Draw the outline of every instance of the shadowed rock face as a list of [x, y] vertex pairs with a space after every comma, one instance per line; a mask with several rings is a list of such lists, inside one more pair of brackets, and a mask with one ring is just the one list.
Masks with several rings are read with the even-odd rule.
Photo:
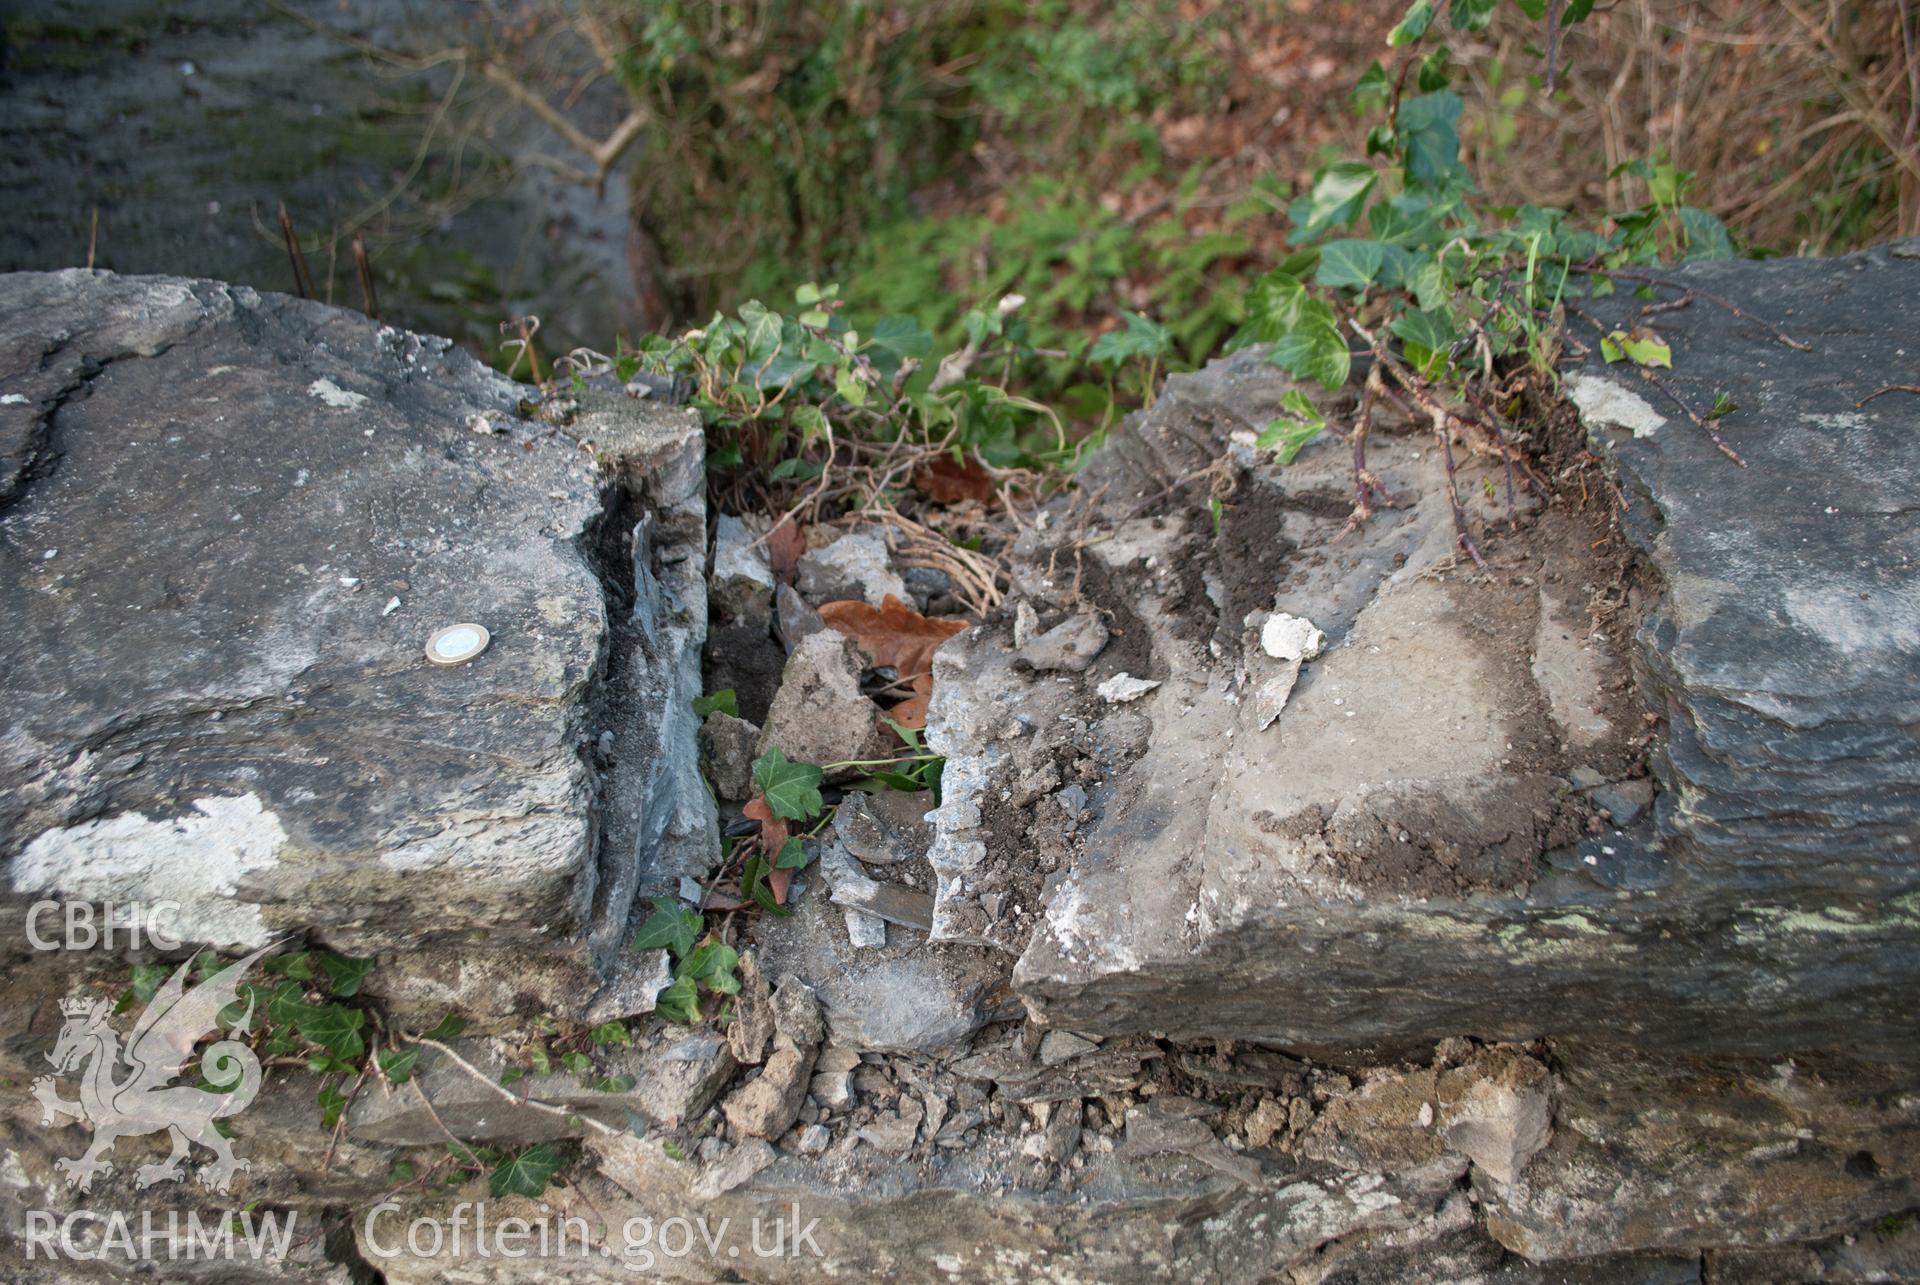
[[[577, 999], [626, 918], [640, 866], [671, 838], [710, 846], [685, 712], [705, 623], [699, 423], [686, 412], [642, 412], [622, 398], [584, 411], [563, 429], [520, 417], [523, 389], [439, 340], [392, 330], [345, 311], [213, 283], [72, 272], [0, 278], [0, 612], [9, 624], [0, 645], [0, 846], [10, 895], [179, 902], [178, 935], [216, 946], [252, 946], [296, 928], [358, 954], [476, 941], [532, 952], [498, 987], [465, 995], [480, 1014], [512, 1008], [514, 992], [566, 983]], [[485, 625], [492, 645], [464, 666], [430, 665], [422, 650], [433, 631], [459, 621]], [[612, 729], [615, 767], [589, 762], [580, 746]], [[443, 1003], [465, 983], [449, 977], [431, 986]]]
[[[1429, 437], [1387, 423], [1369, 445], [1369, 461], [1400, 501], [1345, 537], [1348, 451], [1328, 438], [1277, 470], [1233, 440], [1265, 425], [1289, 381], [1249, 353], [1180, 377], [1090, 465], [1081, 497], [1021, 545], [1011, 619], [970, 632], [941, 651], [929, 740], [950, 756], [936, 842], [935, 939], [989, 943], [1020, 957], [1013, 984], [1036, 1016], [1081, 1030], [1222, 1035], [1349, 1051], [1392, 1049], [1466, 1030], [1507, 1040], [1605, 1031], [1625, 1043], [1680, 1052], [1764, 1054], [1837, 1047], [1906, 1059], [1919, 1055], [1920, 791], [1920, 399], [1901, 393], [1854, 405], [1883, 384], [1911, 379], [1920, 313], [1920, 263], [1912, 244], [1841, 261], [1694, 265], [1674, 273], [1798, 334], [1816, 349], [1801, 353], [1705, 301], [1654, 319], [1675, 350], [1671, 389], [1702, 409], [1727, 388], [1742, 408], [1723, 427], [1748, 464], [1737, 468], [1634, 371], [1594, 364], [1570, 378], [1594, 447], [1622, 484], [1646, 602], [1623, 611], [1618, 573], [1584, 561], [1606, 518], [1563, 499], [1493, 546], [1491, 575], [1453, 560], [1440, 464]], [[1018, 663], [1020, 610], [1042, 629], [1091, 606], [1116, 632], [1085, 675], [1039, 674]], [[1257, 646], [1271, 612], [1309, 618], [1331, 636], [1331, 649], [1294, 670]], [[1460, 491], [1493, 514], [1499, 470], [1463, 461]], [[1124, 706], [1099, 696], [1099, 685], [1122, 671], [1162, 685]], [[1217, 524], [1197, 472], [1225, 455], [1228, 485]], [[1638, 300], [1596, 302], [1608, 324], [1629, 324]], [[1072, 783], [1022, 810], [1022, 781]], [[1644, 760], [1657, 778], [1656, 806], [1641, 818], [1645, 793]]]

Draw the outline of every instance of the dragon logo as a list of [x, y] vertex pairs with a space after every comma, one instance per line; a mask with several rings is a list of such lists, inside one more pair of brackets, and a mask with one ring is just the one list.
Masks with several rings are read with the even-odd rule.
[[[55, 1160], [70, 1187], [89, 1192], [95, 1175], [111, 1171], [112, 1163], [103, 1158], [120, 1138], [166, 1131], [171, 1135], [172, 1152], [165, 1162], [140, 1166], [135, 1175], [138, 1188], [179, 1179], [194, 1141], [214, 1152], [217, 1160], [198, 1174], [202, 1185], [225, 1195], [235, 1172], [251, 1166], [236, 1156], [214, 1122], [245, 1110], [259, 1091], [262, 1073], [256, 1053], [236, 1039], [222, 1039], [208, 1046], [198, 1059], [201, 1076], [224, 1093], [168, 1083], [180, 1076], [198, 1040], [217, 1029], [219, 1013], [237, 1001], [241, 978], [270, 946], [241, 959], [189, 990], [184, 987], [190, 959], [159, 989], [134, 1026], [125, 1049], [107, 1021], [111, 1006], [105, 1001], [63, 1000], [60, 1007], [66, 1019], [49, 1060], [59, 1074], [79, 1075], [79, 1102], [60, 1099], [55, 1075], [39, 1076], [32, 1091], [43, 1108], [43, 1126], [64, 1115], [94, 1125], [93, 1141], [82, 1156]], [[254, 1008], [251, 999], [232, 1033], [243, 1036], [249, 1029]]]

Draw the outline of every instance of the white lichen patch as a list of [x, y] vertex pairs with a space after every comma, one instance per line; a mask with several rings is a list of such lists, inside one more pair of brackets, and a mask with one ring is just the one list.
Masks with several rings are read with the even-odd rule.
[[68, 899], [117, 904], [173, 902], [178, 909], [162, 919], [168, 931], [182, 940], [202, 944], [253, 948], [267, 944], [271, 936], [257, 905], [235, 899], [240, 877], [275, 866], [289, 834], [255, 794], [231, 798], [212, 797], [195, 800], [191, 813], [154, 819], [133, 811], [39, 834], [12, 864], [9, 875], [14, 893], [56, 893]]
[[1638, 393], [1611, 378], [1582, 372], [1570, 375], [1565, 382], [1565, 389], [1586, 423], [1629, 429], [1636, 438], [1650, 437], [1668, 422]]
[[308, 385], [307, 392], [331, 408], [347, 410], [358, 409], [368, 404], [368, 397], [342, 388], [329, 379], [322, 376]]

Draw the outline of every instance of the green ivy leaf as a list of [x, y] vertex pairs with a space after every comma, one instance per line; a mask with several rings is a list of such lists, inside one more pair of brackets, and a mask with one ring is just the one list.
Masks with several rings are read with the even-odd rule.
[[1289, 238], [1297, 243], [1312, 239], [1332, 227], [1351, 223], [1379, 179], [1376, 170], [1365, 162], [1347, 161], [1329, 166], [1318, 174], [1310, 191], [1292, 202], [1289, 207], [1289, 216], [1295, 226]]
[[618, 1020], [605, 1023], [595, 1028], [591, 1033], [591, 1039], [598, 1046], [617, 1045], [626, 1046], [631, 1044], [631, 1035], [625, 1024]]
[[174, 971], [163, 964], [133, 964], [131, 971], [132, 990], [136, 1000], [143, 1004], [149, 1002]]
[[806, 821], [817, 815], [825, 807], [819, 788], [823, 778], [821, 769], [813, 765], [789, 762], [779, 747], [772, 747], [753, 763], [753, 780], [775, 816], [782, 819]]
[[884, 378], [891, 378], [908, 359], [924, 359], [932, 349], [934, 336], [922, 327], [915, 317], [908, 315], [891, 315], [880, 318], [875, 324], [872, 335], [864, 351], [875, 370]]
[[559, 1153], [551, 1143], [540, 1143], [516, 1153], [493, 1170], [489, 1176], [489, 1192], [495, 1199], [514, 1194], [535, 1199], [545, 1192], [550, 1179], [561, 1163]]
[[1453, 29], [1470, 32], [1476, 32], [1484, 29], [1490, 21], [1498, 0], [1451, 0], [1449, 17]]
[[1309, 299], [1303, 307], [1300, 322], [1274, 343], [1268, 359], [1296, 376], [1316, 380], [1329, 391], [1338, 390], [1346, 381], [1350, 371], [1351, 355], [1339, 331], [1331, 308], [1320, 300]]
[[803, 869], [811, 859], [802, 840], [797, 837], [788, 837], [776, 857], [774, 864], [776, 869]]
[[677, 959], [685, 957], [693, 948], [704, 927], [704, 919], [698, 911], [681, 903], [663, 898], [655, 898], [651, 902], [656, 908], [639, 930], [632, 942], [632, 949], [636, 951], [666, 948]]
[[1404, 141], [1406, 180], [1411, 186], [1434, 187], [1467, 179], [1466, 171], [1459, 158], [1458, 123], [1464, 106], [1461, 98], [1451, 90], [1441, 90], [1403, 100], [1396, 117], [1396, 125]]
[[690, 977], [678, 977], [656, 997], [654, 1011], [665, 1020], [685, 1024], [693, 1024], [699, 1018], [697, 987], [695, 980]]
[[1280, 465], [1290, 464], [1305, 445], [1324, 430], [1325, 422], [1320, 412], [1304, 394], [1294, 388], [1282, 397], [1282, 409], [1287, 413], [1272, 420], [1255, 444], [1262, 449], [1275, 449]]
[[591, 1059], [583, 1053], [576, 1051], [570, 1051], [562, 1055], [561, 1061], [568, 1070], [576, 1075], [585, 1073], [591, 1066]]
[[1375, 60], [1357, 81], [1350, 100], [1354, 113], [1361, 114], [1383, 107], [1391, 97], [1392, 83], [1381, 63]]
[[373, 969], [375, 960], [353, 958], [330, 953], [320, 953], [319, 961], [329, 980], [331, 993], [338, 997], [347, 998], [357, 994], [364, 979]]
[[1277, 271], [1262, 275], [1249, 291], [1246, 303], [1246, 320], [1225, 347], [1230, 352], [1254, 343], [1273, 343], [1298, 323], [1301, 310], [1309, 298], [1304, 285], [1290, 273]]
[[453, 1011], [450, 1011], [423, 1037], [443, 1042], [455, 1038], [464, 1030], [466, 1020]]
[[1394, 319], [1389, 328], [1392, 333], [1404, 341], [1417, 344], [1431, 352], [1444, 352], [1456, 341], [1457, 334], [1450, 316], [1444, 309], [1421, 309], [1404, 313]]
[[737, 994], [740, 985], [735, 975], [739, 957], [732, 947], [718, 941], [710, 941], [699, 946], [677, 970], [677, 974], [705, 984], [708, 989], [724, 994]]
[[1116, 365], [1137, 357], [1151, 359], [1163, 357], [1171, 350], [1172, 336], [1168, 330], [1139, 313], [1123, 310], [1124, 328], [1100, 334], [1088, 354], [1088, 360], [1101, 364]]
[[1434, 0], [1415, 0], [1398, 23], [1389, 32], [1387, 42], [1390, 47], [1398, 48], [1413, 43], [1424, 35], [1431, 23], [1435, 13]]
[[347, 1061], [356, 1061], [366, 1052], [362, 1032], [365, 1022], [365, 1011], [334, 1004], [306, 1007], [296, 1018], [296, 1026], [303, 1038], [326, 1049], [338, 1058]]
[[1429, 93], [1446, 88], [1449, 81], [1446, 65], [1451, 52], [1447, 47], [1443, 46], [1427, 56], [1419, 65], [1417, 76], [1417, 87], [1421, 93]]
[[694, 713], [703, 720], [716, 711], [721, 712], [733, 717], [738, 717], [737, 695], [735, 689], [727, 688], [693, 699], [692, 706]]
[[318, 1101], [323, 1111], [323, 1128], [332, 1129], [348, 1104], [348, 1098], [333, 1082], [327, 1081], [319, 1090]]
[[1353, 239], [1339, 239], [1327, 243], [1322, 249], [1316, 280], [1322, 286], [1364, 288], [1373, 283], [1385, 262], [1386, 246], [1376, 241]]
[[397, 1050], [390, 1049], [381, 1051], [378, 1058], [382, 1072], [388, 1080], [396, 1084], [404, 1084], [411, 1076], [419, 1055], [417, 1049]]

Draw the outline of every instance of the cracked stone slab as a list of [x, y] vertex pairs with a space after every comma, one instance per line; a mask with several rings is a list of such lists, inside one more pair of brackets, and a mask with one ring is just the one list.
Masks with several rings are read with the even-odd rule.
[[[1676, 365], [1661, 377], [1694, 406], [1726, 388], [1742, 408], [1720, 425], [1748, 466], [1734, 467], [1692, 424], [1629, 413], [1651, 389], [1636, 374], [1592, 362], [1576, 384], [1591, 443], [1620, 481], [1645, 601], [1598, 623], [1588, 604], [1625, 588], [1608, 564], [1578, 562], [1593, 540], [1570, 505], [1541, 509], [1484, 573], [1455, 561], [1443, 479], [1429, 440], [1400, 428], [1375, 433], [1367, 459], [1399, 501], [1343, 539], [1350, 462], [1337, 443], [1318, 443], [1277, 471], [1244, 445], [1292, 384], [1251, 353], [1170, 380], [1164, 395], [1089, 461], [1081, 489], [1014, 549], [1009, 609], [938, 652], [927, 741], [949, 757], [930, 859], [938, 878], [933, 939], [985, 943], [1019, 956], [1013, 987], [1038, 1021], [1100, 1035], [1152, 1031], [1376, 1053], [1465, 1031], [1508, 1041], [1605, 1029], [1622, 1043], [1691, 1053], [1768, 1054], [1841, 1047], [1908, 1058], [1920, 1039], [1920, 1013], [1905, 998], [1920, 979], [1920, 755], [1910, 734], [1920, 712], [1920, 399], [1897, 393], [1855, 404], [1912, 367], [1911, 337], [1920, 327], [1920, 260], [1883, 249], [1845, 259], [1685, 265], [1674, 273], [1815, 344], [1804, 354], [1701, 299], [1660, 321]], [[1012, 659], [1079, 596], [1116, 628], [1087, 674], [1022, 675]], [[1649, 730], [1656, 790], [1646, 816], [1595, 833], [1572, 777], [1633, 778]], [[1312, 621], [1329, 639], [1282, 699], [1257, 635], [1276, 612]], [[1219, 527], [1178, 482], [1225, 458], [1232, 472]], [[1049, 772], [1084, 792], [1079, 827], [1061, 826], [1051, 796], [1019, 804]], [[1482, 517], [1499, 476], [1460, 452], [1462, 501]], [[1097, 688], [1121, 672], [1162, 683], [1134, 705], [1105, 705]], [[1639, 303], [1623, 297], [1594, 303], [1616, 322]]]
[[[297, 928], [350, 953], [430, 953], [484, 936], [496, 960], [524, 950], [511, 969], [449, 961], [421, 970], [407, 995], [423, 1009], [461, 996], [480, 1014], [510, 1010], [525, 993], [584, 1004], [622, 931], [644, 865], [692, 864], [711, 840], [711, 805], [698, 781], [691, 710], [705, 621], [701, 431], [692, 413], [592, 397], [564, 429], [519, 416], [531, 393], [438, 339], [399, 331], [343, 310], [217, 283], [70, 271], [0, 277], [0, 393], [25, 399], [0, 406], [0, 611], [10, 623], [0, 644], [0, 844], [9, 896], [181, 902], [180, 935], [209, 945], [253, 946]], [[493, 642], [468, 665], [432, 666], [422, 653], [431, 632], [459, 620], [484, 624]], [[624, 674], [618, 702], [609, 701], [609, 670]], [[611, 764], [582, 754], [595, 743], [611, 749]], [[476, 414], [508, 431], [472, 432]]]

